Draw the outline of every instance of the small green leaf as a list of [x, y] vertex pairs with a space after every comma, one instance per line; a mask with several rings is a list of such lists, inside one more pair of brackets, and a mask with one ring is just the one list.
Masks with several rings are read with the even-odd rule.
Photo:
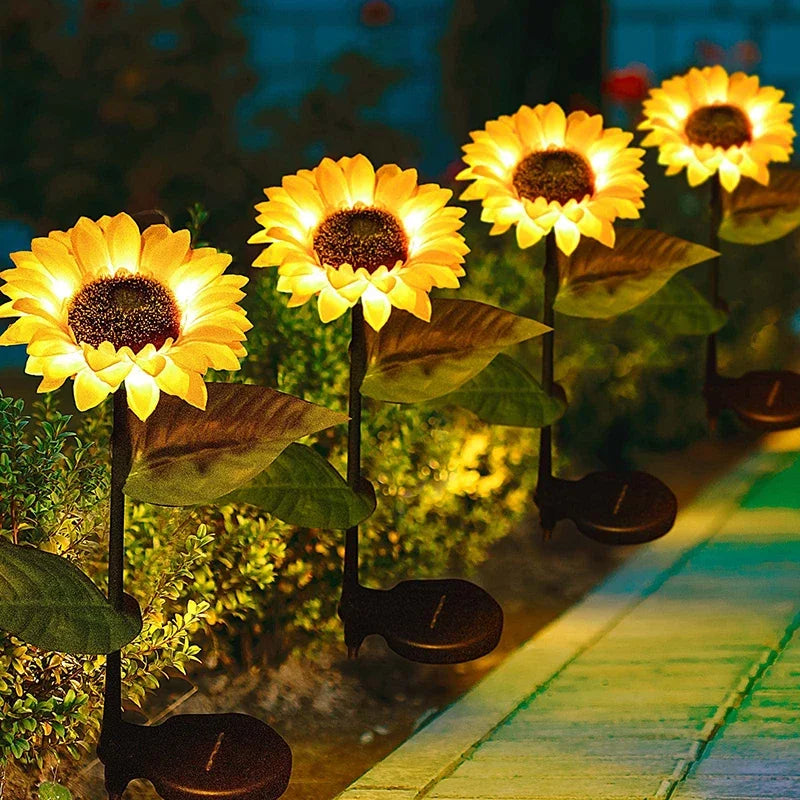
[[727, 315], [722, 309], [715, 309], [707, 299], [682, 275], [676, 275], [661, 290], [631, 312], [639, 318], [652, 322], [665, 330], [678, 335], [708, 335], [721, 329], [727, 321]]
[[60, 784], [49, 782], [42, 782], [39, 787], [39, 800], [72, 800], [72, 794], [68, 788]]
[[724, 195], [724, 215], [719, 231], [720, 238], [733, 243], [756, 245], [779, 239], [794, 231], [800, 224], [800, 170], [788, 168], [778, 169], [772, 168], [768, 186], [762, 186], [750, 178], [742, 178], [738, 186], [732, 193]]
[[377, 333], [367, 328], [368, 366], [361, 393], [373, 398], [387, 402], [414, 403], [429, 400], [454, 391], [485, 368], [500, 351], [509, 346], [541, 335], [550, 329], [540, 323], [487, 304], [468, 300], [433, 298], [431, 322], [423, 321], [406, 312], [394, 311], [385, 326]]
[[547, 395], [541, 386], [522, 365], [510, 357], [501, 353], [481, 372], [457, 390], [438, 399], [437, 404], [458, 406], [472, 411], [483, 421], [492, 424], [536, 428], [552, 424], [564, 414], [567, 405], [559, 398]]
[[374, 490], [367, 482], [359, 492], [354, 491], [328, 461], [309, 446], [293, 443], [264, 471], [248, 484], [225, 496], [219, 502], [249, 503], [288, 523], [302, 527], [344, 529], [357, 525], [372, 514], [376, 506]]
[[115, 611], [89, 577], [69, 561], [57, 555], [26, 546], [15, 545], [0, 537], [0, 628], [27, 643], [46, 650], [78, 654], [108, 654], [136, 639], [142, 627], [141, 615], [134, 600], [126, 595], [125, 610], [121, 613]]
[[178, 398], [163, 393], [156, 409], [144, 423], [129, 413], [133, 456], [130, 472], [124, 488], [127, 495], [137, 501], [166, 506], [186, 506], [211, 502], [247, 483], [271, 464], [290, 443], [305, 436], [346, 421], [345, 415], [263, 386], [223, 383], [208, 383], [208, 405], [205, 411], [194, 408]]
[[578, 317], [609, 318], [625, 312], [642, 303], [655, 293], [677, 272], [718, 255], [711, 249], [658, 231], [632, 228], [621, 228], [616, 231], [616, 242], [614, 248], [608, 248], [595, 240], [584, 237], [571, 257], [566, 257], [559, 253], [560, 286], [554, 306], [560, 313]]

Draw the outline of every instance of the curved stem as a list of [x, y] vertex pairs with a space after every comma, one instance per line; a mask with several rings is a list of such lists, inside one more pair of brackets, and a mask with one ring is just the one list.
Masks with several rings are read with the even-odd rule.
[[[557, 247], [554, 230], [546, 236], [546, 255], [543, 269], [544, 283], [544, 296], [543, 323], [553, 329], [542, 336], [542, 386], [547, 395], [553, 396], [554, 346], [554, 312], [553, 308], [558, 288], [558, 262]], [[541, 489], [552, 477], [552, 428], [548, 425], [540, 429], [540, 442], [538, 483]]]
[[[130, 465], [131, 448], [127, 417], [127, 402], [124, 384], [114, 393], [111, 444], [111, 475], [108, 584], [108, 599], [114, 610], [123, 611], [123, 583], [125, 504], [123, 489]], [[121, 721], [121, 653], [117, 651], [107, 655], [103, 726]]]
[[[348, 428], [348, 444], [347, 477], [349, 487], [358, 491], [361, 478], [361, 429], [362, 401], [360, 389], [366, 372], [367, 358], [363, 310], [360, 301], [351, 310], [351, 340], [349, 350], [350, 368], [348, 412], [350, 417]], [[359, 554], [358, 549], [358, 525], [346, 530], [344, 569], [344, 591], [355, 589], [358, 585]]]

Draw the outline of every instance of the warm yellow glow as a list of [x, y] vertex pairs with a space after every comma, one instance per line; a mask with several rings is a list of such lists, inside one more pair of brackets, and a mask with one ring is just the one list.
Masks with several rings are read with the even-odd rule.
[[[153, 225], [141, 234], [134, 220], [125, 213], [93, 221], [83, 217], [69, 231], [55, 231], [32, 242], [32, 250], [10, 254], [16, 267], [0, 273], [9, 302], [0, 306], [0, 317], [19, 317], [0, 337], [1, 345], [27, 344], [27, 373], [42, 376], [39, 392], [52, 391], [72, 377], [75, 402], [80, 411], [95, 406], [124, 382], [130, 407], [140, 419], [146, 419], [155, 408], [161, 391], [178, 396], [197, 407], [205, 409], [206, 391], [202, 376], [208, 369], [238, 369], [246, 332], [251, 326], [238, 302], [244, 295], [240, 288], [248, 281], [244, 276], [223, 275], [232, 258], [211, 248], [191, 249], [189, 231], [173, 232], [163, 225]], [[110, 283], [122, 288], [122, 300], [110, 302], [115, 296], [96, 289]], [[111, 339], [125, 335], [126, 324], [136, 344], [112, 343]], [[132, 301], [136, 307], [137, 325], [125, 322]], [[150, 294], [142, 300], [131, 287], [144, 285]], [[70, 314], [80, 305], [82, 329]], [[92, 305], [92, 296], [103, 300]]]
[[[642, 142], [643, 147], [654, 146], [659, 148], [659, 163], [667, 167], [667, 175], [674, 175], [686, 167], [688, 183], [692, 186], [699, 185], [718, 172], [723, 187], [729, 191], [735, 189], [743, 174], [766, 186], [769, 181], [768, 164], [772, 161], [784, 162], [789, 160], [795, 131], [790, 121], [793, 105], [781, 102], [784, 92], [768, 86], [760, 86], [758, 77], [739, 72], [730, 75], [719, 65], [701, 69], [693, 68], [686, 74], [665, 80], [660, 87], [651, 90], [649, 99], [644, 102], [644, 119], [638, 129], [650, 131]], [[690, 136], [686, 126], [695, 111], [716, 107], [731, 108], [740, 112], [750, 125], [750, 134], [731, 144], [731, 139], [720, 135], [718, 144]]]
[[[422, 319], [429, 320], [431, 311], [429, 293], [433, 287], [458, 288], [467, 247], [460, 233], [464, 209], [446, 206], [453, 193], [434, 184], [418, 185], [416, 169], [403, 170], [391, 163], [376, 170], [364, 155], [333, 160], [326, 157], [314, 170], [302, 170], [283, 179], [282, 186], [265, 189], [267, 201], [257, 204], [257, 222], [264, 228], [252, 236], [249, 242], [267, 245], [253, 263], [256, 267], [278, 266], [278, 290], [290, 294], [289, 307], [300, 306], [316, 296], [319, 315], [324, 323], [339, 317], [361, 300], [366, 322], [377, 331], [386, 323], [393, 307], [405, 310]], [[351, 218], [372, 219], [365, 231], [338, 227], [327, 244], [350, 258], [334, 258], [320, 243], [320, 233], [329, 232], [343, 213]], [[389, 227], [383, 230], [376, 220], [383, 220]]]
[[[566, 115], [557, 103], [532, 107], [523, 105], [515, 114], [487, 122], [485, 129], [471, 133], [472, 142], [463, 147], [467, 166], [457, 178], [474, 181], [461, 196], [463, 200], [482, 200], [482, 220], [492, 223], [491, 235], [503, 234], [514, 224], [519, 247], [530, 247], [554, 229], [558, 247], [569, 256], [577, 246], [582, 235], [592, 237], [611, 247], [615, 240], [613, 222], [616, 218], [637, 218], [643, 205], [642, 196], [647, 185], [640, 170], [642, 150], [628, 147], [633, 135], [617, 128], [603, 129], [601, 116], [578, 111]], [[529, 183], [528, 191], [522, 191], [515, 179], [521, 164], [535, 154], [568, 153], [576, 161], [588, 167], [591, 179], [575, 180], [575, 175], [561, 179], [555, 172], [542, 185], [554, 190], [548, 193], [544, 188], [534, 197], [535, 183]], [[570, 180], [577, 188], [567, 200]]]

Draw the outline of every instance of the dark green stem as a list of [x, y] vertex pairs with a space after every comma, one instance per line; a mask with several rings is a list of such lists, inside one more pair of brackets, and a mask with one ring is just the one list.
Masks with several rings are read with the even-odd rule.
[[[352, 309], [351, 316], [352, 331], [349, 351], [350, 363], [349, 394], [348, 412], [350, 417], [348, 429], [348, 444], [347, 477], [349, 486], [356, 491], [360, 488], [361, 476], [361, 431], [362, 399], [360, 390], [366, 372], [367, 358], [364, 316], [362, 306], [359, 301]], [[359, 554], [358, 549], [358, 525], [346, 530], [344, 569], [344, 590], [355, 589], [358, 585]]]
[[[129, 468], [131, 452], [130, 435], [128, 427], [126, 390], [122, 384], [113, 395], [113, 412], [111, 442], [111, 474], [108, 584], [108, 599], [114, 610], [123, 611], [124, 529], [125, 521], [125, 503], [123, 489]], [[108, 655], [106, 665], [106, 676], [103, 726], [121, 721], [121, 653], [117, 651]]]
[[[722, 219], [722, 189], [719, 178], [719, 174], [715, 173], [710, 179], [710, 221], [709, 246], [719, 252], [719, 229]], [[711, 385], [717, 373], [717, 350], [716, 333], [708, 335], [707, 343], [706, 366], [706, 386]], [[716, 257], [709, 262], [709, 288], [712, 305], [716, 308], [720, 307], [719, 285], [720, 277], [720, 257]]]
[[[555, 232], [551, 231], [546, 238], [546, 253], [543, 271], [544, 281], [544, 294], [543, 323], [553, 329], [542, 336], [542, 387], [549, 396], [553, 396], [554, 344], [554, 303], [558, 288], [558, 259]], [[540, 441], [538, 483], [540, 490], [544, 487], [552, 476], [552, 426], [546, 426], [540, 429]]]

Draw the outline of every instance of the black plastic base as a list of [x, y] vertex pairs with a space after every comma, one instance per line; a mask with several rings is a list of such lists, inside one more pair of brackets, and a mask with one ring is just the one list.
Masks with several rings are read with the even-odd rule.
[[149, 779], [163, 800], [211, 800], [218, 797], [227, 800], [276, 800], [287, 790], [292, 768], [292, 755], [289, 747], [280, 735], [263, 722], [244, 714], [176, 715], [159, 726], [145, 727], [123, 722], [103, 729], [97, 755], [106, 767], [106, 786], [110, 797], [120, 797], [131, 779]]
[[677, 499], [671, 490], [659, 479], [647, 473], [636, 471], [626, 473], [594, 472], [577, 481], [550, 478], [547, 485], [537, 488], [536, 500], [546, 532], [551, 532], [555, 522], [561, 519], [571, 519], [585, 536], [605, 544], [616, 545], [629, 545], [645, 543], [665, 535], [673, 526], [677, 512]]
[[704, 388], [709, 418], [713, 424], [721, 409], [729, 409], [735, 412], [742, 422], [753, 429], [767, 431], [783, 430], [800, 427], [800, 375], [790, 371], [759, 371], [749, 372], [737, 378], [730, 378], [717, 375]]
[[345, 591], [339, 607], [339, 614], [345, 625], [345, 640], [350, 654], [356, 654], [364, 639], [371, 634], [381, 635], [393, 651], [410, 661], [433, 664], [455, 664], [476, 659], [490, 653], [498, 644], [503, 629], [503, 615], [501, 607], [485, 590], [470, 582], [458, 579], [416, 580], [401, 582], [390, 590], [371, 589], [361, 586]]

